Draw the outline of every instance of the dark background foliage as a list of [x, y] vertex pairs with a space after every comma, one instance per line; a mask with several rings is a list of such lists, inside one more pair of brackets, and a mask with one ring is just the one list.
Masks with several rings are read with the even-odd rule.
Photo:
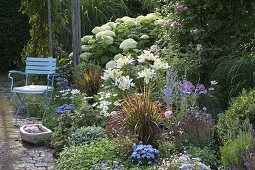
[[20, 0], [11, 0], [5, 1], [1, 0], [0, 3], [0, 56], [0, 72], [5, 72], [19, 65], [21, 61], [21, 59], [20, 52], [21, 54], [23, 48], [26, 44], [30, 37], [29, 36], [29, 31], [30, 27], [28, 22], [29, 18], [21, 13], [20, 11], [19, 13], [20, 5]]

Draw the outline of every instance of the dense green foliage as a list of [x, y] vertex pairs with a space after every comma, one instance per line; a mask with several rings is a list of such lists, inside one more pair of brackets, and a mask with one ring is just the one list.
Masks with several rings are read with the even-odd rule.
[[20, 52], [21, 54], [23, 48], [26, 44], [29, 38], [29, 28], [28, 19], [26, 16], [19, 12], [20, 4], [20, 0], [11, 0], [7, 2], [5, 1], [1, 1], [0, 4], [0, 45], [1, 43], [0, 49], [1, 53], [0, 54], [1, 62], [0, 72], [4, 72], [16, 67], [20, 65], [21, 63], [21, 59]]
[[254, 129], [255, 119], [255, 90], [249, 90], [251, 91], [244, 90], [242, 94], [231, 102], [230, 107], [223, 113], [219, 114], [219, 119], [217, 125], [217, 130], [218, 136], [222, 142], [226, 142], [228, 140], [233, 139], [237, 137], [241, 131], [246, 131], [244, 132], [250, 131], [253, 127]]
[[223, 147], [222, 146], [220, 151], [221, 153], [221, 161], [225, 168], [230, 168], [233, 166], [234, 166], [239, 169], [244, 168], [244, 162], [242, 158], [242, 153], [244, 149], [251, 149], [255, 146], [254, 144], [255, 141], [251, 133], [240, 133], [240, 134], [236, 139], [227, 141]]
[[[48, 39], [49, 35], [48, 28], [48, 5], [47, 0], [35, 0], [31, 1], [27, 0], [22, 0], [21, 6], [21, 10], [23, 14], [25, 14], [30, 18], [29, 23], [31, 26], [30, 33], [30, 37], [31, 37], [27, 45], [23, 50], [22, 56], [25, 58], [29, 56], [38, 57], [49, 57], [49, 44]], [[58, 2], [56, 1], [51, 1], [52, 3], [52, 16], [55, 16], [53, 20], [52, 21], [52, 27], [53, 39], [55, 39], [57, 35], [58, 31], [58, 25], [57, 18], [58, 20], [57, 10]]]
[[103, 128], [99, 127], [90, 126], [86, 127], [83, 127], [76, 130], [72, 133], [70, 135], [68, 139], [68, 143], [71, 145], [75, 145], [88, 144], [93, 141], [95, 140], [98, 141], [102, 140], [103, 137], [107, 137], [106, 136], [104, 132]]
[[115, 159], [115, 147], [114, 143], [106, 139], [103, 139], [103, 140], [95, 142], [89, 145], [82, 145], [74, 147], [72, 146], [65, 150], [61, 153], [60, 158], [57, 165], [57, 169], [62, 170], [83, 170], [94, 169], [95, 164], [99, 164], [104, 161], [105, 163], [110, 162]]
[[[230, 56], [237, 57], [249, 54], [254, 48], [254, 41], [255, 13], [254, 1], [250, 0], [244, 1], [226, 1], [210, 0], [206, 1], [202, 0], [174, 0], [168, 1], [161, 1], [162, 5], [159, 11], [165, 16], [171, 19], [170, 23], [166, 23], [165, 27], [169, 34], [163, 35], [162, 47], [165, 47], [165, 51], [168, 55], [170, 61], [174, 61], [181, 66], [185, 64], [188, 71], [188, 75], [193, 75], [200, 76], [202, 81], [203, 80], [207, 79], [215, 66], [215, 61], [220, 58], [226, 56]], [[220, 73], [226, 75], [228, 73]]]

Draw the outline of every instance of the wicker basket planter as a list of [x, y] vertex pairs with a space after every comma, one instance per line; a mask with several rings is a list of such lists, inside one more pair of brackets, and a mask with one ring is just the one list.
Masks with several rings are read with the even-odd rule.
[[52, 131], [41, 124], [32, 124], [38, 127], [40, 131], [40, 132], [35, 133], [31, 133], [24, 130], [27, 127], [25, 126], [29, 126], [30, 125], [25, 125], [20, 128], [20, 133], [22, 141], [23, 141], [37, 145], [43, 144], [42, 143], [50, 138], [52, 134]]

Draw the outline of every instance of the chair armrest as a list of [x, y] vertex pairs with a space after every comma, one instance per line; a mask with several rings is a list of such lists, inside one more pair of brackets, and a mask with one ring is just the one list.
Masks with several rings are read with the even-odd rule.
[[19, 74], [25, 75], [25, 73], [21, 71], [11, 70], [10, 69], [8, 76], [9, 79], [10, 77], [11, 81], [11, 92], [13, 88], [13, 77], [10, 75], [14, 73]]

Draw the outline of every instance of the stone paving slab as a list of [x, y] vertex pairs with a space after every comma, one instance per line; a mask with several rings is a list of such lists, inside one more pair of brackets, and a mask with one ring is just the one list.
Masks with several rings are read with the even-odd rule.
[[[14, 110], [8, 102], [8, 96], [0, 94], [0, 170], [54, 170], [54, 164], [56, 161], [53, 156], [51, 150], [45, 146], [35, 146], [21, 141], [19, 129], [18, 127], [14, 126]], [[18, 119], [18, 124], [21, 126], [25, 124], [29, 123], [29, 121], [24, 119]]]

